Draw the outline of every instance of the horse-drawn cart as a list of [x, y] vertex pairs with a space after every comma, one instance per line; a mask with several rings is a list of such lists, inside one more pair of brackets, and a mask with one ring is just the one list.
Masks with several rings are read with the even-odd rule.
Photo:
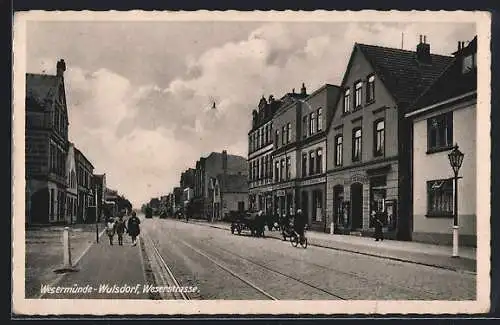
[[265, 216], [257, 212], [231, 212], [230, 216], [231, 220], [231, 233], [234, 234], [234, 233], [241, 234], [242, 231], [246, 230], [250, 231], [252, 236], [260, 237], [264, 237]]

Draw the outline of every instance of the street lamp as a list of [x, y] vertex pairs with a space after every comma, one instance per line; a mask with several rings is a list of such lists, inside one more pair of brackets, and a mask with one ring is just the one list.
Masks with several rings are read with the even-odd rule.
[[458, 174], [461, 167], [463, 161], [464, 155], [459, 149], [458, 144], [455, 144], [454, 148], [448, 155], [449, 161], [454, 173], [454, 208], [453, 231], [453, 257], [458, 257], [458, 238], [459, 234], [458, 213]]

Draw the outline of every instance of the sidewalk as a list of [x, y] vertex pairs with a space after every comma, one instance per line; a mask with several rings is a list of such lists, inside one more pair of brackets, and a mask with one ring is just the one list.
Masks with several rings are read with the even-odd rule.
[[[334, 235], [312, 231], [307, 232], [308, 241], [310, 245], [382, 258], [441, 268], [450, 270], [473, 273], [476, 273], [476, 248], [470, 247], [460, 247], [460, 258], [455, 258], [451, 257], [452, 248], [449, 246], [444, 246], [415, 242], [407, 242], [403, 241], [387, 240], [376, 242], [373, 238], [344, 235]], [[191, 222], [201, 225], [208, 226], [230, 231], [230, 225], [227, 223], [217, 222], [211, 223], [198, 220], [194, 220]], [[277, 231], [267, 231], [266, 227], [265, 237], [283, 240], [282, 239], [281, 233]]]
[[[62, 265], [63, 261], [63, 232], [64, 226], [45, 226], [41, 227], [29, 227], [25, 231], [25, 298], [34, 298], [38, 297], [41, 285], [50, 283], [56, 280], [60, 276], [52, 271]], [[70, 225], [71, 253], [74, 264], [96, 240], [96, 233], [95, 224], [79, 224], [75, 225]], [[99, 233], [104, 229], [100, 224]]]
[[59, 282], [55, 284], [53, 288], [80, 288], [80, 293], [76, 289], [72, 292], [45, 293], [42, 298], [45, 299], [150, 299], [149, 294], [142, 291], [148, 282], [145, 276], [145, 269], [143, 265], [143, 258], [141, 250], [141, 245], [131, 246], [131, 242], [130, 237], [125, 235], [123, 246], [118, 246], [117, 239], [115, 235], [114, 246], [110, 245], [107, 237], [103, 236], [98, 244], [92, 245], [88, 251], [76, 266], [77, 272], [67, 273], [63, 276]]

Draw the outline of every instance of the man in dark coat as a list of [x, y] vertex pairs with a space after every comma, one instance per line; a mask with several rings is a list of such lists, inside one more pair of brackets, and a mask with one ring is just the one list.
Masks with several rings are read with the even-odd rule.
[[128, 232], [132, 239], [132, 244], [134, 247], [137, 243], [136, 237], [140, 234], [140, 225], [139, 227], [140, 221], [136, 214], [134, 210], [131, 217], [128, 220]]
[[302, 243], [304, 236], [304, 232], [305, 226], [307, 222], [305, 216], [302, 211], [301, 209], [298, 209], [294, 219], [294, 230], [298, 233], [300, 237], [299, 238]]
[[375, 212], [374, 215], [374, 219], [373, 219], [375, 231], [374, 234], [375, 240], [378, 241], [380, 240], [383, 241], [383, 223], [379, 212]]

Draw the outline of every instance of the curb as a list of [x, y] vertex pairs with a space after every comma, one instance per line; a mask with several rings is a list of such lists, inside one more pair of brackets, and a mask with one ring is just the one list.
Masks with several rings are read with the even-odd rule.
[[[383, 255], [363, 252], [349, 249], [334, 247], [327, 246], [319, 244], [309, 243], [310, 246], [318, 247], [328, 249], [347, 252], [361, 255], [374, 257], [401, 262], [412, 264], [420, 265], [442, 269], [450, 271], [472, 275], [477, 275], [477, 272], [450, 267], [437, 264], [421, 262]], [[229, 230], [223, 227], [214, 225], [206, 224], [198, 222], [193, 223], [203, 226], [207, 226], [213, 228], [224, 230]], [[281, 240], [282, 239], [271, 236], [267, 236], [265, 237], [277, 240]]]
[[[82, 253], [72, 264], [73, 267], [76, 267], [80, 261], [87, 253], [90, 249], [97, 242], [92, 242], [92, 243], [87, 246], [87, 247]], [[62, 273], [64, 274], [61, 274], [53, 281], [50, 284], [51, 287], [55, 286], [63, 279], [66, 274]], [[98, 238], [100, 238], [105, 233], [105, 229], [104, 229], [99, 233]], [[44, 295], [46, 294], [42, 293], [38, 295], [37, 299], [42, 299]]]

